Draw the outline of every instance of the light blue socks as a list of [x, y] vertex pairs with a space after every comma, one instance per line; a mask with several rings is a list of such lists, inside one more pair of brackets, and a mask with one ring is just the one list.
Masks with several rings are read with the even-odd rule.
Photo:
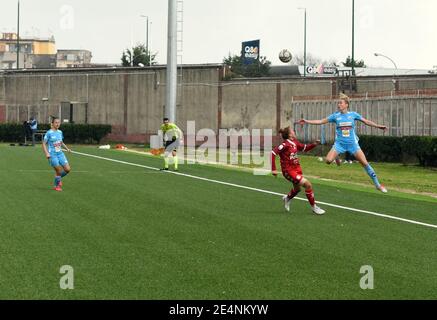
[[379, 188], [381, 187], [381, 185], [374, 170], [370, 164], [366, 167], [365, 166], [365, 170], [369, 176], [372, 180], [376, 187]]

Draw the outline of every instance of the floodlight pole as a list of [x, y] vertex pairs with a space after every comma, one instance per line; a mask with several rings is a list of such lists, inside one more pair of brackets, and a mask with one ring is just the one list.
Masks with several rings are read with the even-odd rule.
[[352, 76], [355, 76], [355, 0], [352, 0]]
[[306, 73], [307, 55], [307, 11], [305, 7], [304, 22], [304, 77], [306, 77]]
[[20, 1], [18, 1], [17, 21], [17, 69], [19, 69], [20, 50]]
[[307, 49], [307, 10], [308, 9], [299, 7], [298, 9], [300, 10], [304, 10], [304, 77], [306, 77], [306, 67]]
[[166, 89], [166, 95], [165, 116], [172, 122], [176, 122], [176, 110], [177, 88], [177, 0], [168, 0], [168, 27], [167, 66]]
[[151, 56], [149, 52], [149, 17], [145, 15], [141, 15], [141, 17], [146, 18], [146, 44], [145, 42], [146, 48], [146, 53], [149, 58], [149, 62], [148, 64], [150, 67], [151, 63]]

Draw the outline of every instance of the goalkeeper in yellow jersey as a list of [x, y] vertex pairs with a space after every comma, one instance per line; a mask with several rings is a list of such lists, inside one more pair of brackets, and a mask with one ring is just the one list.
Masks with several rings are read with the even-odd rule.
[[169, 157], [171, 153], [174, 160], [174, 170], [178, 172], [178, 162], [177, 149], [182, 141], [183, 141], [183, 137], [182, 132], [175, 124], [170, 122], [168, 118], [164, 118], [163, 123], [160, 129], [162, 131], [165, 149], [164, 158], [164, 167], [161, 171], [169, 171]]

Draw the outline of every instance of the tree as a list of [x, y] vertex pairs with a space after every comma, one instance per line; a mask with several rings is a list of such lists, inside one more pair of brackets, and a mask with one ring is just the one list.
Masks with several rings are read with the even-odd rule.
[[242, 56], [237, 55], [233, 55], [229, 54], [227, 58], [226, 56], [223, 61], [224, 64], [230, 67], [231, 73], [228, 78], [243, 77], [264, 77], [269, 75], [269, 72], [271, 63], [265, 56], [261, 56], [258, 61], [252, 64], [248, 65], [244, 65]]
[[[322, 64], [326, 66], [338, 66], [338, 64], [336, 60], [332, 58], [328, 60], [325, 60], [310, 53], [307, 53], [306, 61], [306, 65], [309, 66], [316, 66]], [[299, 66], [304, 65], [304, 54], [295, 54], [292, 59], [290, 63], [292, 65], [297, 65]]]
[[139, 44], [131, 49], [127, 49], [123, 52], [121, 60], [122, 62], [122, 66], [126, 67], [133, 66], [139, 66], [144, 65], [142, 66], [156, 65], [157, 63], [156, 59], [157, 53], [152, 54], [151, 51], [147, 52], [146, 48], [144, 44]]
[[352, 59], [349, 55], [344, 63], [343, 61], [342, 64], [346, 67], [352, 67], [352, 66], [360, 68], [366, 68], [367, 66], [365, 64], [364, 60], [359, 60], [361, 61], [354, 60], [354, 63], [352, 63]]

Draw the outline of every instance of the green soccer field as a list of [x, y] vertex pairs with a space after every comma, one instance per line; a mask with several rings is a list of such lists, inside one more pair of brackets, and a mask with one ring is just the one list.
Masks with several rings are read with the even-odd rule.
[[[125, 162], [115, 162], [77, 154], [67, 154], [74, 171], [64, 181], [64, 190], [61, 194], [51, 190], [53, 173], [39, 148], [23, 148], [0, 145], [0, 178], [2, 189], [0, 200], [0, 299], [283, 299], [437, 299], [437, 199], [396, 192], [383, 195], [372, 188], [344, 183], [313, 180], [316, 198], [320, 202], [347, 207], [343, 209], [320, 204], [328, 213], [323, 217], [313, 215], [306, 201], [296, 200], [292, 203], [292, 212], [285, 214], [280, 195], [289, 192], [290, 185], [282, 178], [255, 176], [247, 172], [200, 165], [181, 165], [180, 174], [164, 173], [143, 167], [159, 168], [163, 165], [160, 159], [137, 154], [86, 147], [75, 147], [75, 151]], [[61, 266], [70, 265], [74, 270], [74, 290], [60, 290]], [[372, 266], [374, 273], [374, 290], [360, 289], [361, 266]], [[358, 209], [409, 220], [404, 221], [353, 211], [347, 208]]]

